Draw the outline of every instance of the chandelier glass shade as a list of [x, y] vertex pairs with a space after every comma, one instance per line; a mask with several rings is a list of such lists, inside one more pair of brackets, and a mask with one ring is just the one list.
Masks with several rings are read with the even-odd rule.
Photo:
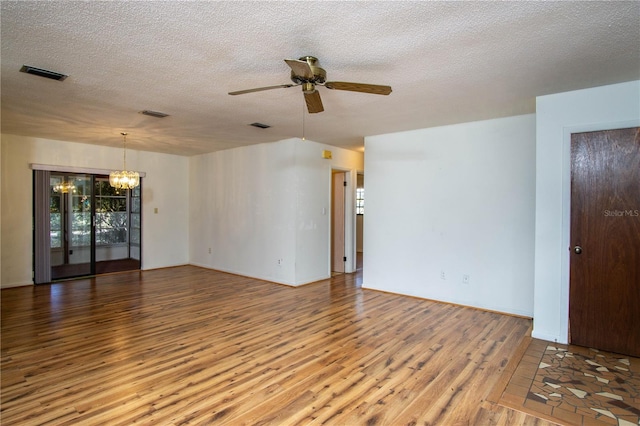
[[110, 173], [109, 178], [109, 182], [111, 186], [120, 189], [133, 189], [139, 185], [139, 173], [134, 171], [128, 171], [125, 170], [121, 171], [114, 171]]
[[132, 189], [138, 186], [140, 181], [140, 177], [138, 172], [134, 171], [127, 171], [126, 166], [126, 137], [127, 133], [122, 132], [123, 138], [124, 151], [123, 160], [123, 170], [119, 171], [114, 171], [110, 173], [109, 178], [109, 182], [111, 186], [117, 189]]

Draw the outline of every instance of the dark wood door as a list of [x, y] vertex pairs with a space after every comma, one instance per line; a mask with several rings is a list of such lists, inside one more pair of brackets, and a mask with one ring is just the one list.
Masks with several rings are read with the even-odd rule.
[[571, 140], [572, 173], [571, 178], [571, 211], [570, 300], [569, 305], [570, 343], [640, 357], [640, 137], [639, 128], [613, 130], [573, 134]]

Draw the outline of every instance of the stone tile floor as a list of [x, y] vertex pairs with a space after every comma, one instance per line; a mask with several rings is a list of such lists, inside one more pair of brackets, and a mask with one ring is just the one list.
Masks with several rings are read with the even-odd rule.
[[640, 425], [640, 359], [576, 346], [560, 345], [533, 339], [504, 392], [502, 398], [507, 406], [563, 424], [575, 425], [606, 424], [622, 426]]

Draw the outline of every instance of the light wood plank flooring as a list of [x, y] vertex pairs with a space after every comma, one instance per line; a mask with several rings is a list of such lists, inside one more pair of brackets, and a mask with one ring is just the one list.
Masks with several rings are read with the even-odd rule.
[[486, 400], [495, 386], [504, 388], [503, 372], [529, 332], [530, 320], [359, 288], [359, 274], [346, 274], [318, 283], [294, 288], [190, 266], [159, 270], [127, 272], [50, 285], [2, 290], [1, 424], [26, 425], [46, 424], [127, 425], [135, 423], [161, 425], [196, 424], [240, 425], [245, 424], [301, 425], [312, 424], [350, 425], [459, 424], [543, 425], [552, 424]]

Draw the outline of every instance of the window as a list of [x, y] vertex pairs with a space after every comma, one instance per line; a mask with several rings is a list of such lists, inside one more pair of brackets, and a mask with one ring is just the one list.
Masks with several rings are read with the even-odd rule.
[[95, 178], [96, 226], [96, 245], [104, 245], [125, 244], [129, 241], [127, 233], [128, 227], [127, 194], [127, 190], [118, 190], [110, 186], [109, 182], [107, 178]]
[[356, 191], [356, 214], [359, 215], [363, 215], [364, 213], [364, 188], [357, 188]]
[[74, 181], [75, 189], [69, 193], [71, 200], [71, 207], [70, 211], [71, 217], [71, 245], [77, 247], [89, 247], [91, 244], [91, 194], [90, 181], [81, 179]]
[[61, 215], [62, 193], [56, 192], [52, 189], [63, 181], [60, 177], [52, 177], [50, 180], [50, 221], [50, 248], [62, 248], [62, 224]]
[[141, 188], [142, 187], [138, 186], [131, 190], [130, 207], [130, 242], [131, 246], [140, 247], [141, 241]]
[[[71, 245], [78, 247], [89, 247], [91, 243], [91, 192], [82, 181], [66, 176], [57, 175], [51, 177], [50, 203], [50, 248], [62, 248], [65, 229], [70, 228]], [[95, 193], [96, 245], [108, 245], [127, 244], [129, 236], [128, 226], [130, 209], [133, 232], [132, 238], [137, 238], [136, 242], [139, 246], [140, 226], [140, 187], [135, 188], [132, 193], [132, 207], [128, 206], [128, 190], [117, 190], [109, 185], [108, 178], [104, 177], [95, 177]], [[53, 187], [65, 181], [73, 181], [75, 187], [68, 194], [68, 205], [63, 193], [56, 191]], [[68, 214], [70, 223], [65, 222]]]

